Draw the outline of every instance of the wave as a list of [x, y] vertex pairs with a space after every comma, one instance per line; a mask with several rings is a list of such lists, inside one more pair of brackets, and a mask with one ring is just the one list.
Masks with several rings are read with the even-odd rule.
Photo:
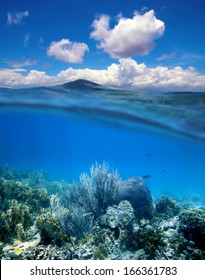
[[141, 124], [145, 126], [158, 128], [195, 138], [205, 140], [205, 92], [174, 92], [138, 91], [121, 88], [110, 88], [85, 80], [80, 79], [76, 81], [52, 87], [42, 87], [32, 88], [12, 89], [0, 88], [0, 107], [17, 107], [38, 108], [60, 110], [80, 116], [85, 116], [93, 120], [99, 120], [105, 123], [115, 124], [133, 128], [137, 127]]

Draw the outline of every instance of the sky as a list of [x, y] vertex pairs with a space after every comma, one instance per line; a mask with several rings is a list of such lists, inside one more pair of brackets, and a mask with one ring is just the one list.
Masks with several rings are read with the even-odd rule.
[[168, 0], [53, 0], [46, 1], [37, 0], [1, 0], [0, 7], [0, 87], [16, 87], [50, 85], [60, 84], [78, 79], [86, 79], [104, 85], [130, 87], [142, 89], [205, 90], [205, 21], [204, 16], [205, 4], [203, 0], [182, 0], [178, 1]]

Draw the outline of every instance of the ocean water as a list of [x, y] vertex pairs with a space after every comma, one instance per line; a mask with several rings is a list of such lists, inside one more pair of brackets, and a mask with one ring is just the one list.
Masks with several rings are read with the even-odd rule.
[[19, 169], [44, 170], [49, 180], [63, 180], [70, 182], [77, 180], [82, 172], [89, 172], [89, 168], [96, 162], [101, 163], [106, 161], [113, 170], [117, 169], [122, 179], [126, 179], [135, 176], [142, 176], [150, 190], [154, 200], [163, 195], [168, 195], [180, 201], [192, 200], [200, 204], [205, 205], [205, 93], [189, 92], [168, 92], [146, 91], [142, 92], [118, 88], [118, 89], [102, 87], [87, 81], [82, 80], [72, 83], [48, 88], [0, 89], [0, 165], [6, 165]]

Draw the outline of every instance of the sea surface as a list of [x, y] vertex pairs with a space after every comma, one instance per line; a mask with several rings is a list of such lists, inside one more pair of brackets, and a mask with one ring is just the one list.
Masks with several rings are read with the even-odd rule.
[[78, 181], [81, 172], [88, 172], [92, 164], [107, 162], [112, 170], [117, 170], [121, 178], [125, 180], [130, 177], [137, 176], [142, 176], [150, 190], [153, 198], [157, 199], [160, 195], [168, 195], [180, 201], [191, 201], [199, 206], [205, 204], [205, 92], [136, 91], [129, 89], [105, 87], [83, 80], [73, 82], [58, 86], [16, 89], [0, 88], [0, 165], [7, 165], [15, 169], [44, 170], [49, 180], [64, 180], [68, 182]]

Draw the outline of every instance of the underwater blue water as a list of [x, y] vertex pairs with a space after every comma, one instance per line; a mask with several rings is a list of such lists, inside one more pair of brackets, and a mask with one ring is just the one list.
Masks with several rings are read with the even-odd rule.
[[[112, 169], [117, 169], [122, 179], [126, 179], [133, 176], [145, 176], [144, 180], [151, 191], [153, 198], [167, 194], [182, 200], [187, 198], [199, 196], [201, 200], [205, 200], [205, 148], [203, 115], [204, 105], [201, 100], [195, 109], [189, 102], [184, 105], [183, 99], [177, 100], [178, 97], [171, 99], [178, 101], [171, 103], [161, 102], [161, 99], [154, 102], [154, 94], [146, 92], [143, 99], [143, 93], [130, 99], [129, 92], [121, 91], [117, 96], [117, 89], [114, 93], [106, 88], [106, 96], [101, 103], [99, 101], [105, 93], [97, 89], [82, 88], [55, 90], [51, 93], [45, 89], [10, 90], [2, 89], [0, 93], [0, 165], [7, 164], [16, 169], [44, 169], [49, 180], [57, 180], [61, 179], [71, 182], [78, 179], [81, 172], [89, 172], [89, 168], [96, 162], [101, 163], [105, 160]], [[132, 113], [136, 110], [141, 120], [134, 119]], [[144, 101], [133, 106], [135, 100], [140, 99]], [[65, 93], [73, 96], [69, 99], [63, 97]], [[176, 111], [179, 102], [183, 109]], [[151, 104], [155, 109], [148, 107], [147, 104]], [[29, 99], [30, 92], [35, 94]], [[195, 113], [201, 110], [201, 115]], [[187, 93], [184, 100], [189, 98]], [[152, 96], [151, 103], [149, 97]], [[102, 113], [102, 109], [107, 110]]]

